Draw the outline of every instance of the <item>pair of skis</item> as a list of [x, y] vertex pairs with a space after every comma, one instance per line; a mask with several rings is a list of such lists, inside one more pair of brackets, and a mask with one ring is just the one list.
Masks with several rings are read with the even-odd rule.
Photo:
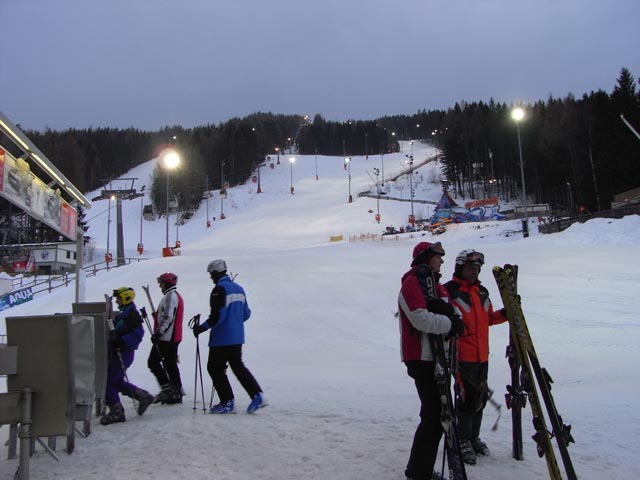
[[[542, 368], [531, 339], [521, 306], [520, 297], [517, 292], [517, 266], [505, 265], [504, 268], [494, 267], [493, 271], [508, 318], [510, 331], [510, 341], [507, 352], [512, 372], [511, 378], [512, 384], [507, 386], [508, 392], [505, 396], [508, 406], [512, 408], [513, 428], [513, 457], [522, 460], [522, 447], [521, 408], [525, 406], [527, 398], [531, 407], [533, 418], [533, 425], [536, 433], [532, 437], [536, 443], [538, 455], [545, 458], [551, 480], [561, 480], [562, 476], [557, 462], [552, 440], [555, 437], [562, 461], [568, 480], [577, 479], [568, 451], [568, 444], [574, 441], [571, 432], [571, 426], [563, 424], [562, 419], [557, 410], [551, 391], [552, 380], [546, 369]], [[540, 399], [542, 397], [552, 429], [549, 432]]]
[[[440, 421], [445, 435], [445, 454], [449, 471], [449, 480], [467, 480], [457, 429], [457, 422], [451, 388], [451, 376], [456, 367], [451, 368], [447, 360], [443, 335], [429, 334], [428, 336], [434, 363], [434, 374], [441, 405]], [[431, 300], [438, 298], [436, 291], [436, 279], [430, 270], [425, 273], [424, 284], [421, 285], [426, 299]], [[451, 342], [450, 359], [457, 359], [457, 338], [453, 338]]]

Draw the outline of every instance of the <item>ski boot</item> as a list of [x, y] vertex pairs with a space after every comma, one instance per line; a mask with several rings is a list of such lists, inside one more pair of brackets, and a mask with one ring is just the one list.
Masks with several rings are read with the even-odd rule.
[[168, 399], [171, 397], [173, 390], [170, 384], [168, 383], [161, 386], [161, 390], [159, 393], [154, 399], [153, 403], [157, 403], [166, 404]]
[[126, 420], [125, 416], [124, 409], [121, 403], [119, 403], [109, 406], [109, 413], [107, 413], [101, 417], [100, 422], [101, 425], [107, 425], [115, 423], [125, 422]]
[[471, 443], [472, 447], [476, 454], [477, 454], [485, 456], [490, 456], [490, 451], [487, 445], [478, 437], [477, 437], [473, 439], [472, 438]]
[[268, 403], [261, 392], [255, 395], [252, 399], [247, 409], [247, 413], [251, 414], [255, 412], [255, 411], [268, 405]]
[[133, 394], [133, 398], [138, 402], [137, 409], [137, 415], [143, 415], [148, 408], [154, 401], [154, 397], [150, 393], [145, 390], [136, 387]]
[[462, 455], [462, 458], [465, 463], [469, 465], [475, 465], [477, 461], [476, 453], [474, 450], [470, 440], [466, 439], [460, 439], [460, 447]]
[[209, 413], [214, 414], [233, 414], [237, 413], [235, 408], [235, 404], [233, 399], [226, 402], [222, 402], [216, 405], [209, 409]]

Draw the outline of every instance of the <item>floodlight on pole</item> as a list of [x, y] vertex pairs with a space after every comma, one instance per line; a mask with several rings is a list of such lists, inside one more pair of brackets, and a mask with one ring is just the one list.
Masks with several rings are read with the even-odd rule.
[[170, 182], [169, 178], [170, 176], [170, 171], [175, 169], [181, 164], [181, 158], [177, 151], [173, 149], [165, 149], [161, 154], [160, 158], [162, 165], [166, 171], [166, 237], [165, 248], [169, 250], [169, 197], [170, 187], [169, 189]]
[[290, 185], [290, 192], [293, 196], [294, 193], [293, 178], [293, 164], [295, 163], [296, 159], [295, 157], [291, 157], [289, 158], [290, 166], [290, 180], [291, 178]]
[[353, 199], [352, 200], [351, 187], [351, 175], [350, 171], [351, 157], [345, 157], [345, 164], [347, 165], [348, 175], [348, 203], [352, 203]]
[[511, 115], [512, 119], [516, 122], [518, 142], [520, 165], [522, 189], [522, 200], [524, 204], [524, 219], [522, 224], [523, 226], [523, 237], [525, 238], [529, 236], [528, 231], [528, 221], [526, 199], [526, 192], [522, 152], [520, 130], [519, 126], [521, 121], [524, 119], [525, 115], [524, 109], [518, 107], [512, 110]]

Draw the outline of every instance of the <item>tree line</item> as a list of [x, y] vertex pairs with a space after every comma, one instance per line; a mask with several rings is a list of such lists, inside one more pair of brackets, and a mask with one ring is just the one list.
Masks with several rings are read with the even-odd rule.
[[[415, 139], [430, 142], [441, 149], [445, 172], [456, 196], [473, 199], [498, 194], [508, 201], [520, 196], [523, 173], [529, 202], [551, 204], [554, 209], [574, 213], [579, 205], [591, 210], [607, 209], [614, 194], [637, 187], [640, 176], [640, 142], [619, 119], [622, 114], [633, 125], [640, 129], [640, 92], [630, 71], [623, 67], [612, 92], [594, 91], [578, 99], [570, 94], [562, 99], [553, 98], [522, 106], [527, 116], [517, 125], [510, 117], [513, 105], [493, 102], [458, 103], [448, 110], [422, 110], [413, 115], [386, 116], [373, 120], [328, 121], [318, 114], [312, 120], [307, 117], [259, 112], [242, 118], [233, 118], [223, 123], [186, 129], [176, 125], [151, 132], [134, 129], [98, 128], [36, 131], [26, 130], [26, 134], [53, 163], [83, 192], [94, 190], [155, 156], [163, 146], [174, 146], [183, 158], [183, 166], [170, 174], [171, 195], [179, 195], [181, 210], [197, 209], [205, 191], [240, 184], [247, 180], [268, 155], [278, 155], [295, 146], [300, 154], [339, 155], [374, 155], [398, 151], [398, 140]], [[158, 165], [150, 190], [157, 212], [163, 214], [166, 202], [166, 171]], [[1, 144], [10, 151], [15, 148], [8, 139], [0, 137]], [[5, 218], [16, 213], [5, 205]], [[522, 147], [523, 170], [518, 162]], [[36, 223], [34, 230], [43, 231]]]

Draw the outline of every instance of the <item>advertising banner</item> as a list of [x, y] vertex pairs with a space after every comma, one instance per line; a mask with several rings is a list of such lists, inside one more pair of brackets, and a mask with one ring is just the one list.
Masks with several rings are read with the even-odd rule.
[[6, 151], [0, 149], [0, 195], [24, 210], [33, 217], [49, 226], [73, 241], [76, 241], [77, 212], [61, 196], [59, 190], [54, 190], [31, 172], [29, 164], [21, 158], [16, 159]]
[[29, 301], [33, 299], [32, 289], [30, 287], [0, 296], [0, 311], [5, 310]]

